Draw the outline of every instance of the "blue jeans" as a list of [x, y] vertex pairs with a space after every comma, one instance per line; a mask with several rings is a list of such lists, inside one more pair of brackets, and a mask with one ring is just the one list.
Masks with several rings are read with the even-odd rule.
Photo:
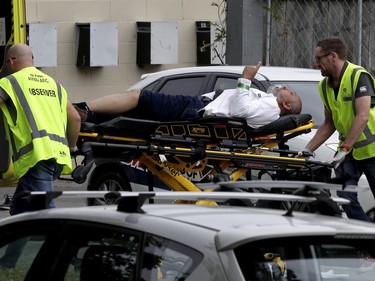
[[[61, 173], [63, 167], [57, 163], [55, 159], [51, 159], [38, 162], [35, 166], [29, 169], [25, 175], [21, 177], [16, 188], [10, 207], [10, 214], [13, 215], [25, 212], [27, 209], [27, 200], [16, 196], [19, 193], [25, 191], [53, 191], [53, 182], [58, 178]], [[55, 203], [51, 202], [50, 207], [53, 208]]]
[[[365, 174], [373, 195], [375, 194], [375, 157], [370, 158], [362, 160], [355, 160], [352, 155], [352, 152], [346, 155], [345, 159], [339, 166], [335, 171], [336, 177], [344, 179], [344, 185], [358, 185], [358, 182], [362, 174]], [[351, 218], [366, 221], [370, 221], [361, 206], [358, 200], [357, 192], [352, 192], [338, 191], [337, 194], [340, 197], [345, 198], [351, 200], [352, 204], [348, 205], [343, 205], [344, 210], [349, 218]]]

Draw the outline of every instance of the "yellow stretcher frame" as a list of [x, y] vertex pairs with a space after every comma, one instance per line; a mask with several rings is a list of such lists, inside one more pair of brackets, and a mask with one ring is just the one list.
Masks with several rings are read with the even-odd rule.
[[[281, 165], [282, 169], [301, 169], [307, 166], [309, 162], [304, 158], [299, 158], [284, 156], [264, 155], [263, 152], [272, 151], [272, 147], [277, 146], [276, 134], [256, 137], [258, 139], [268, 140], [257, 146], [251, 147], [247, 150], [220, 150], [214, 145], [207, 144], [204, 150], [204, 157], [195, 160], [196, 153], [195, 148], [191, 147], [174, 145], [168, 146], [158, 144], [155, 140], [151, 141], [140, 138], [126, 137], [122, 137], [96, 133], [80, 132], [80, 140], [95, 147], [95, 146], [134, 151], [137, 156], [131, 159], [140, 161], [144, 166], [174, 191], [192, 191], [194, 192], [203, 191], [187, 178], [181, 174], [181, 171], [200, 171], [213, 161], [219, 166], [219, 170], [223, 171], [230, 167], [233, 169], [229, 175], [231, 181], [237, 181], [242, 177], [251, 169], [281, 169], [276, 165]], [[309, 132], [316, 123], [311, 120], [308, 124], [300, 126], [292, 130], [285, 131], [283, 135]], [[216, 169], [212, 168], [207, 175], [214, 175], [221, 172]], [[232, 164], [236, 161], [241, 161], [245, 163], [243, 166], [237, 167]], [[174, 157], [172, 162], [167, 160], [168, 157]], [[125, 161], [130, 159], [120, 159]]]

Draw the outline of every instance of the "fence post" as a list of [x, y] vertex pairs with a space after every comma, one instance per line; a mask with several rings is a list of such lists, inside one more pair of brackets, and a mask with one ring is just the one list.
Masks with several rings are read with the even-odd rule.
[[357, 45], [358, 47], [356, 53], [356, 63], [359, 65], [363, 64], [362, 63], [361, 59], [362, 57], [362, 16], [363, 11], [361, 10], [363, 9], [362, 4], [362, 0], [358, 0], [357, 5]]

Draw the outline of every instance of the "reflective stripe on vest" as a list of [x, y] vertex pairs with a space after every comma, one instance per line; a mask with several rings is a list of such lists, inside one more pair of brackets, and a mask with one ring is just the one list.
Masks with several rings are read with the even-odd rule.
[[[59, 142], [64, 144], [68, 146], [67, 139], [58, 135], [54, 134], [50, 134], [45, 130], [38, 130], [34, 116], [23, 92], [18, 82], [13, 75], [6, 76], [11, 84], [17, 96], [24, 111], [30, 127], [32, 132], [32, 140], [38, 138], [42, 138], [48, 136], [51, 140]], [[22, 147], [17, 152], [17, 150], [12, 132], [9, 129], [10, 141], [13, 148], [13, 162], [15, 162], [22, 156], [30, 152], [33, 148], [33, 144], [32, 142]], [[56, 82], [57, 87], [58, 91], [58, 95], [60, 106], [61, 108], [62, 94], [60, 83]], [[16, 116], [11, 116], [15, 120]]]
[[[361, 141], [357, 141], [353, 146], [353, 148], [360, 148], [365, 146], [375, 141], [375, 134], [372, 134], [367, 124], [366, 125], [363, 131], [364, 136], [365, 135], [366, 139]], [[364, 68], [360, 67], [353, 69], [353, 71], [351, 77], [352, 99], [352, 107], [354, 115], [356, 115], [355, 105], [354, 100], [355, 102], [355, 96], [354, 81], [356, 74], [359, 70], [364, 70]], [[330, 107], [328, 100], [327, 93], [328, 83], [328, 79], [327, 77], [323, 79], [322, 86], [322, 93], [325, 101], [326, 107], [331, 113], [331, 111]], [[346, 138], [346, 136], [342, 136], [341, 133], [339, 137], [340, 141], [344, 142]]]

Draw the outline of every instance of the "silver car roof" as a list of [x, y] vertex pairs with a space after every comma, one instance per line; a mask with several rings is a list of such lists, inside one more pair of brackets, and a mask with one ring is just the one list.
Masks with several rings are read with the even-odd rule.
[[375, 237], [375, 228], [372, 224], [359, 221], [308, 213], [294, 212], [292, 217], [285, 216], [286, 211], [257, 208], [226, 206], [214, 206], [187, 204], [145, 204], [142, 208], [146, 213], [125, 213], [118, 211], [116, 206], [107, 206], [68, 208], [58, 208], [22, 214], [0, 220], [0, 226], [17, 221], [40, 219], [53, 219], [80, 220], [113, 225], [121, 227], [127, 227], [167, 237], [173, 234], [173, 229], [179, 229], [178, 235], [185, 233], [191, 240], [198, 239], [202, 230], [211, 232], [216, 237], [215, 242], [217, 250], [224, 250], [248, 242], [268, 238], [302, 236], [340, 235], [355, 236], [361, 235], [367, 237], [371, 236]]

